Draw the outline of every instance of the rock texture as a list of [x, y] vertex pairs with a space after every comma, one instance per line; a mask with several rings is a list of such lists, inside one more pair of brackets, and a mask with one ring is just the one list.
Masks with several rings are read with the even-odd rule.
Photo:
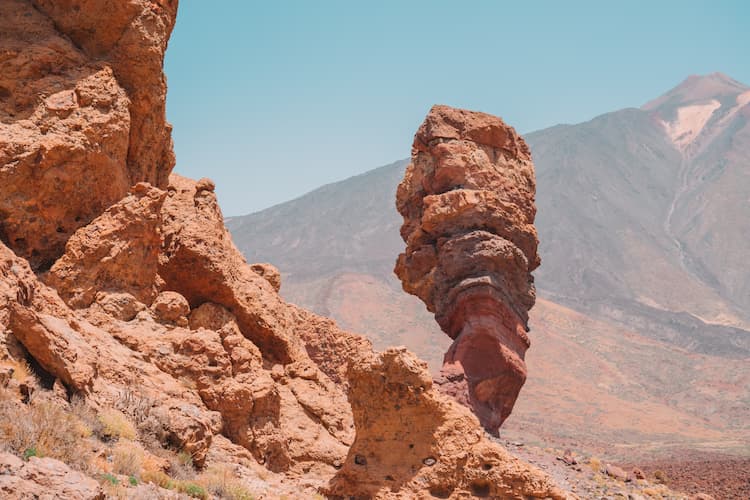
[[0, 453], [0, 493], [6, 498], [25, 499], [29, 498], [63, 498], [73, 500], [103, 500], [106, 496], [97, 482], [81, 473], [71, 469], [65, 464], [55, 459], [33, 457], [27, 462], [7, 453]]
[[0, 20], [0, 187], [0, 239], [16, 252], [29, 260], [34, 268], [46, 269], [62, 254], [65, 243], [72, 234], [125, 195], [131, 185], [141, 181], [164, 187], [174, 162], [170, 132], [164, 113], [166, 87], [161, 68], [164, 51], [175, 17], [176, 2], [125, 1], [114, 6], [100, 1], [53, 1], [2, 0], [0, 4], [3, 14]]
[[535, 214], [534, 196], [535, 188], [534, 170], [529, 150], [521, 136], [495, 116], [435, 105], [415, 135], [410, 164], [397, 192], [397, 208], [404, 218], [401, 234], [407, 245], [406, 252], [400, 255], [395, 270], [406, 291], [421, 298], [444, 330], [455, 341], [445, 355], [442, 382], [443, 389], [472, 408], [488, 432], [495, 432], [510, 413], [527, 374], [523, 356], [529, 345], [527, 332], [528, 311], [536, 301], [532, 272], [540, 263], [537, 251], [538, 239], [533, 225]]
[[341, 470], [333, 480], [328, 493], [334, 497], [377, 498], [540, 498], [560, 499], [569, 497], [552, 484], [547, 476], [512, 457], [503, 449], [489, 440], [479, 426], [476, 417], [435, 389], [426, 364], [403, 348], [392, 348], [381, 354], [352, 362], [350, 369], [350, 385], [349, 398], [353, 408], [357, 437]]
[[[0, 0], [4, 15], [0, 20], [0, 119], [0, 363], [4, 366], [29, 366], [28, 378], [40, 377], [40, 395], [67, 409], [78, 403], [96, 415], [114, 411], [133, 426], [127, 439], [143, 439], [160, 450], [185, 453], [196, 468], [228, 463], [284, 487], [278, 491], [327, 491], [334, 496], [368, 495], [408, 498], [431, 493], [458, 498], [468, 494], [563, 498], [543, 473], [508, 457], [502, 449], [485, 438], [475, 418], [451, 400], [437, 393], [423, 364], [399, 349], [376, 357], [365, 339], [340, 330], [334, 323], [281, 300], [279, 271], [267, 264], [248, 265], [230, 239], [210, 179], [192, 180], [169, 174], [173, 164], [169, 127], [164, 120], [164, 79], [160, 65], [175, 15], [176, 1]], [[101, 496], [96, 485], [48, 459], [24, 462], [0, 456], [0, 488], [13, 497], [49, 493], [68, 498]], [[14, 370], [0, 369], [2, 397], [14, 397], [13, 408], [31, 405], [31, 384], [10, 383]]]

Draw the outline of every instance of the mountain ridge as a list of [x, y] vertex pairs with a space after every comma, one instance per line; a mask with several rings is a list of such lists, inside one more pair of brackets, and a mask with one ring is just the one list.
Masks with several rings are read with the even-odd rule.
[[[521, 430], [544, 437], [548, 428], [566, 429], [565, 436], [594, 442], [649, 443], [648, 447], [658, 449], [660, 440], [700, 447], [696, 435], [723, 436], [717, 442], [730, 443], [732, 434], [750, 436], [750, 427], [736, 424], [750, 408], [749, 372], [744, 366], [750, 353], [750, 297], [733, 292], [750, 280], [742, 263], [743, 244], [739, 238], [750, 219], [740, 194], [750, 192], [750, 181], [738, 175], [750, 160], [750, 138], [742, 113], [736, 113], [707, 148], [688, 158], [667, 132], [657, 111], [633, 107], [606, 113], [579, 124], [554, 126], [526, 135], [537, 169], [537, 217], [542, 265], [535, 274], [540, 302], [531, 312], [529, 379], [519, 398], [518, 408], [504, 429], [507, 434]], [[401, 161], [355, 177], [357, 189], [349, 189], [346, 179], [318, 195], [319, 208], [313, 196], [295, 199], [296, 220], [275, 217], [282, 209], [232, 219], [228, 225], [237, 243], [250, 261], [269, 260], [283, 271], [282, 295], [292, 301], [333, 317], [346, 328], [367, 334], [378, 348], [401, 342], [429, 361], [434, 371], [442, 363], [440, 334], [430, 314], [403, 292], [391, 271], [403, 244], [397, 233], [401, 222], [394, 208], [395, 187], [406, 164]], [[578, 407], [587, 408], [587, 390], [564, 387], [565, 360], [551, 362], [534, 354], [542, 351], [551, 357], [558, 348], [589, 364], [581, 367], [580, 376], [599, 380], [617, 372], [628, 383], [600, 393], [603, 402], [584, 426], [593, 433], [587, 437], [564, 423]], [[653, 345], [653, 359], [659, 360], [652, 377], [664, 387], [652, 386], [641, 373], [646, 360], [638, 345]], [[674, 431], [656, 440], [646, 429], [674, 417]], [[564, 391], [574, 404], [562, 411], [548, 401], [550, 391]], [[603, 356], [602, 346], [607, 344], [608, 360], [604, 366], [581, 349], [591, 349]], [[639, 424], [611, 428], [624, 410]], [[733, 388], [725, 393], [714, 389], [723, 382]], [[733, 451], [748, 454], [748, 449], [727, 444]], [[639, 340], [622, 344], [622, 334]], [[582, 336], [581, 327], [598, 330]], [[727, 186], [726, 174], [732, 174], [733, 185]], [[647, 412], [636, 400], [652, 405]], [[356, 214], [356, 224], [345, 223]], [[712, 413], [702, 408], [721, 408]]]

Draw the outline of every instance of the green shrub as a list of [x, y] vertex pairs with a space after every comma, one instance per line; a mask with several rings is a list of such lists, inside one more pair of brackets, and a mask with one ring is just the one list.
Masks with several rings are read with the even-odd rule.
[[110, 473], [104, 473], [100, 475], [101, 480], [115, 486], [119, 484], [119, 480], [117, 477]]
[[206, 491], [203, 487], [197, 484], [189, 482], [180, 482], [177, 488], [179, 492], [184, 493], [193, 498], [206, 499], [208, 498]]

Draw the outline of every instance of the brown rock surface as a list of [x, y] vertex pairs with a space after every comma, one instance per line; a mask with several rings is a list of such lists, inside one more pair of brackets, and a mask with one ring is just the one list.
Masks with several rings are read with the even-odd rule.
[[33, 4], [53, 21], [56, 27], [76, 44], [88, 58], [110, 65], [119, 84], [124, 88], [130, 101], [129, 109], [130, 119], [127, 167], [131, 184], [144, 181], [163, 188], [175, 163], [171, 135], [171, 127], [166, 121], [165, 110], [167, 86], [162, 68], [168, 41], [175, 23], [178, 0], [127, 0], [115, 3], [98, 0], [33, 0]]
[[357, 435], [342, 468], [332, 481], [329, 493], [336, 498], [352, 496], [359, 498], [461, 498], [478, 497], [501, 498], [569, 498], [566, 494], [554, 486], [545, 474], [512, 457], [503, 448], [487, 439], [476, 419], [469, 411], [438, 392], [433, 386], [426, 364], [403, 348], [392, 348], [377, 356], [353, 361], [350, 366], [350, 383], [349, 398], [353, 408]]
[[76, 231], [67, 243], [65, 253], [51, 268], [46, 280], [72, 308], [91, 306], [99, 291], [116, 291], [130, 294], [147, 305], [153, 301], [157, 292], [157, 269], [160, 240], [158, 228], [160, 221], [160, 210], [166, 193], [143, 182], [133, 187], [130, 194], [112, 206], [88, 225]]
[[397, 192], [397, 208], [404, 218], [401, 234], [407, 245], [406, 252], [400, 255], [395, 270], [405, 290], [421, 298], [443, 329], [455, 341], [445, 356], [443, 376], [440, 381], [445, 391], [473, 409], [486, 429], [494, 433], [510, 413], [526, 376], [524, 354], [529, 345], [527, 331], [528, 311], [536, 301], [532, 272], [540, 263], [537, 251], [538, 241], [533, 223], [535, 215], [534, 196], [535, 188], [534, 171], [529, 150], [521, 137], [500, 119], [487, 114], [455, 109], [445, 106], [434, 106], [417, 132], [412, 151], [412, 161]]
[[99, 484], [94, 480], [79, 472], [73, 470], [64, 463], [54, 459], [31, 457], [27, 463], [8, 453], [0, 453], [0, 492], [4, 498], [24, 499], [31, 498], [63, 498], [73, 500], [102, 500], [106, 497]]
[[118, 2], [116, 8], [108, 3], [95, 1], [48, 1], [2, 0], [0, 26], [0, 130], [0, 239], [20, 255], [30, 260], [34, 268], [48, 268], [62, 253], [66, 241], [76, 229], [85, 225], [125, 195], [131, 185], [143, 180], [163, 187], [174, 163], [169, 129], [164, 120], [165, 85], [161, 65], [166, 44], [174, 19], [176, 6], [143, 1]]

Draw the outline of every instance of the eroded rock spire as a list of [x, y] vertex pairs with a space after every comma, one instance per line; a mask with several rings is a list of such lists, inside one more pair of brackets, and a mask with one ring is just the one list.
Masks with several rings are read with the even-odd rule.
[[535, 177], [530, 152], [522, 138], [499, 118], [487, 114], [434, 105], [415, 135], [412, 151], [412, 161], [397, 191], [397, 208], [404, 218], [401, 234], [407, 245], [406, 251], [399, 256], [395, 270], [405, 290], [423, 300], [442, 328], [455, 341], [445, 355], [443, 369], [438, 382], [443, 390], [473, 409], [486, 429], [494, 434], [510, 413], [526, 377], [524, 355], [530, 344], [527, 334], [528, 311], [535, 303], [535, 289], [531, 273], [540, 263], [536, 230], [533, 225], [535, 214]]

